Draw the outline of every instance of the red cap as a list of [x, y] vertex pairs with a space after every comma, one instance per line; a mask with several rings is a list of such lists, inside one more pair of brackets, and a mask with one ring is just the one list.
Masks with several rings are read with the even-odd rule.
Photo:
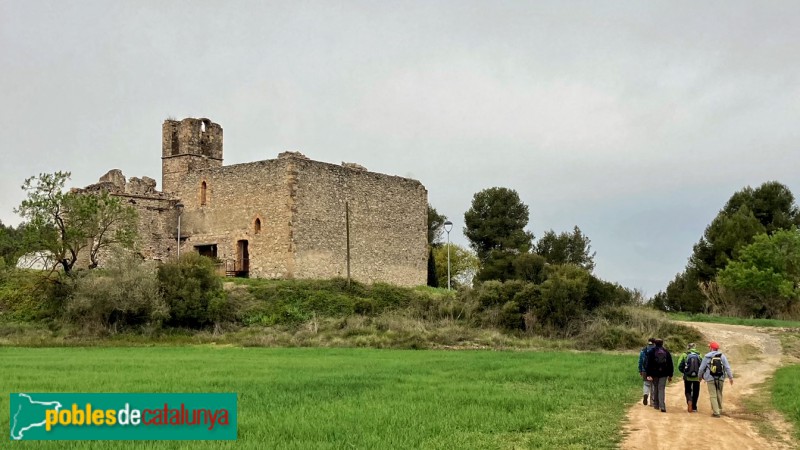
[[709, 343], [709, 347], [713, 350], [717, 350], [719, 349], [719, 345], [717, 342], [713, 341]]

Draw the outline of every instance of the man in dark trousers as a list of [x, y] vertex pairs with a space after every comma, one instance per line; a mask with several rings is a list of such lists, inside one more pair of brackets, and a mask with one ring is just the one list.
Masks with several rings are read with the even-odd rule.
[[668, 350], [664, 348], [662, 339], [656, 339], [654, 348], [647, 351], [645, 368], [647, 379], [651, 381], [652, 385], [652, 397], [651, 402], [654, 408], [666, 413], [665, 387], [667, 383], [671, 381], [674, 374], [674, 367], [671, 355]]
[[695, 343], [690, 343], [687, 348], [687, 352], [681, 355], [678, 361], [678, 369], [683, 375], [685, 391], [685, 395], [687, 403], [687, 411], [690, 413], [697, 412], [697, 402], [699, 397], [700, 375], [699, 369], [702, 358], [697, 351]]

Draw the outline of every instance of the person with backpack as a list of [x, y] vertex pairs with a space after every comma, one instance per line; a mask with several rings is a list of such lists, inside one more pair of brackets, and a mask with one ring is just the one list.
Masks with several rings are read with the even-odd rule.
[[647, 378], [645, 367], [646, 357], [647, 351], [655, 346], [654, 342], [655, 338], [651, 338], [648, 339], [646, 347], [642, 348], [640, 352], [638, 364], [638, 370], [643, 381], [643, 395], [642, 402], [645, 407], [648, 403], [648, 398], [651, 394], [651, 382]]
[[652, 384], [652, 397], [651, 402], [654, 408], [666, 413], [666, 404], [665, 393], [666, 383], [671, 382], [674, 374], [674, 367], [672, 357], [669, 351], [663, 347], [663, 339], [655, 339], [653, 348], [647, 351], [646, 357], [645, 370], [648, 379]]
[[683, 373], [683, 377], [688, 413], [697, 412], [697, 404], [699, 396], [700, 377], [700, 373], [699, 369], [701, 364], [701, 358], [696, 349], [696, 344], [690, 343], [687, 347], [687, 352], [681, 355], [678, 361], [678, 368], [679, 372]]
[[723, 393], [724, 379], [727, 375], [731, 385], [733, 385], [733, 373], [729, 363], [725, 355], [719, 351], [719, 343], [713, 341], [709, 343], [709, 351], [704, 357], [699, 368], [699, 372], [704, 380], [707, 384], [714, 418], [719, 418], [723, 409]]

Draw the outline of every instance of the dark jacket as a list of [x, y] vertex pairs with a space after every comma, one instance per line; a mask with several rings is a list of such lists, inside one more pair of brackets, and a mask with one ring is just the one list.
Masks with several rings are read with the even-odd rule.
[[644, 373], [645, 371], [646, 354], [648, 350], [653, 348], [655, 346], [653, 345], [649, 345], [641, 349], [639, 357], [638, 365], [638, 369], [639, 373]]
[[[662, 346], [657, 346], [648, 350], [646, 354], [645, 371], [647, 376], [656, 377], [672, 377], [674, 374], [674, 366], [671, 354]], [[663, 348], [666, 353], [667, 358], [666, 367], [657, 367], [655, 360], [655, 353], [657, 350]]]

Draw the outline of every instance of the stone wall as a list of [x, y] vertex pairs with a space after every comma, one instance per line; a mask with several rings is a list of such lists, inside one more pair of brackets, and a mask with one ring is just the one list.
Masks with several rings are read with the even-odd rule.
[[[217, 244], [217, 258], [223, 261], [238, 259], [237, 241], [247, 241], [250, 276], [273, 278], [291, 277], [293, 273], [290, 238], [291, 216], [287, 205], [288, 197], [286, 178], [286, 164], [279, 159], [228, 166], [191, 172], [184, 177], [175, 193], [184, 205], [182, 220], [182, 235], [187, 237], [180, 251], [195, 250], [196, 246]], [[206, 182], [205, 205], [202, 204], [202, 184]], [[256, 231], [256, 221], [260, 222], [260, 230]]]
[[[247, 241], [249, 257], [249, 276], [254, 277], [279, 278], [320, 278], [347, 277], [345, 202], [350, 208], [351, 275], [354, 279], [368, 283], [379, 281], [411, 286], [425, 284], [427, 271], [427, 192], [418, 181], [310, 160], [299, 153], [286, 152], [277, 159], [196, 171], [186, 174], [176, 194], [184, 205], [181, 234], [186, 238], [180, 251], [193, 251], [199, 246], [217, 245], [217, 258], [224, 260], [238, 260], [238, 241]], [[260, 231], [256, 232], [255, 221], [260, 221]]]
[[296, 276], [300, 278], [327, 278], [347, 275], [347, 243], [345, 203], [348, 207], [350, 223], [350, 269], [353, 279], [369, 283], [377, 281], [409, 286], [425, 285], [427, 273], [427, 192], [419, 181], [366, 171], [363, 167], [341, 166], [291, 157], [290, 176], [293, 208], [295, 212], [293, 235], [295, 247]]
[[162, 126], [162, 191], [167, 192], [176, 192], [183, 177], [190, 172], [203, 169], [221, 167], [223, 162], [223, 131], [221, 126], [206, 119], [187, 118], [180, 121], [166, 120]]

